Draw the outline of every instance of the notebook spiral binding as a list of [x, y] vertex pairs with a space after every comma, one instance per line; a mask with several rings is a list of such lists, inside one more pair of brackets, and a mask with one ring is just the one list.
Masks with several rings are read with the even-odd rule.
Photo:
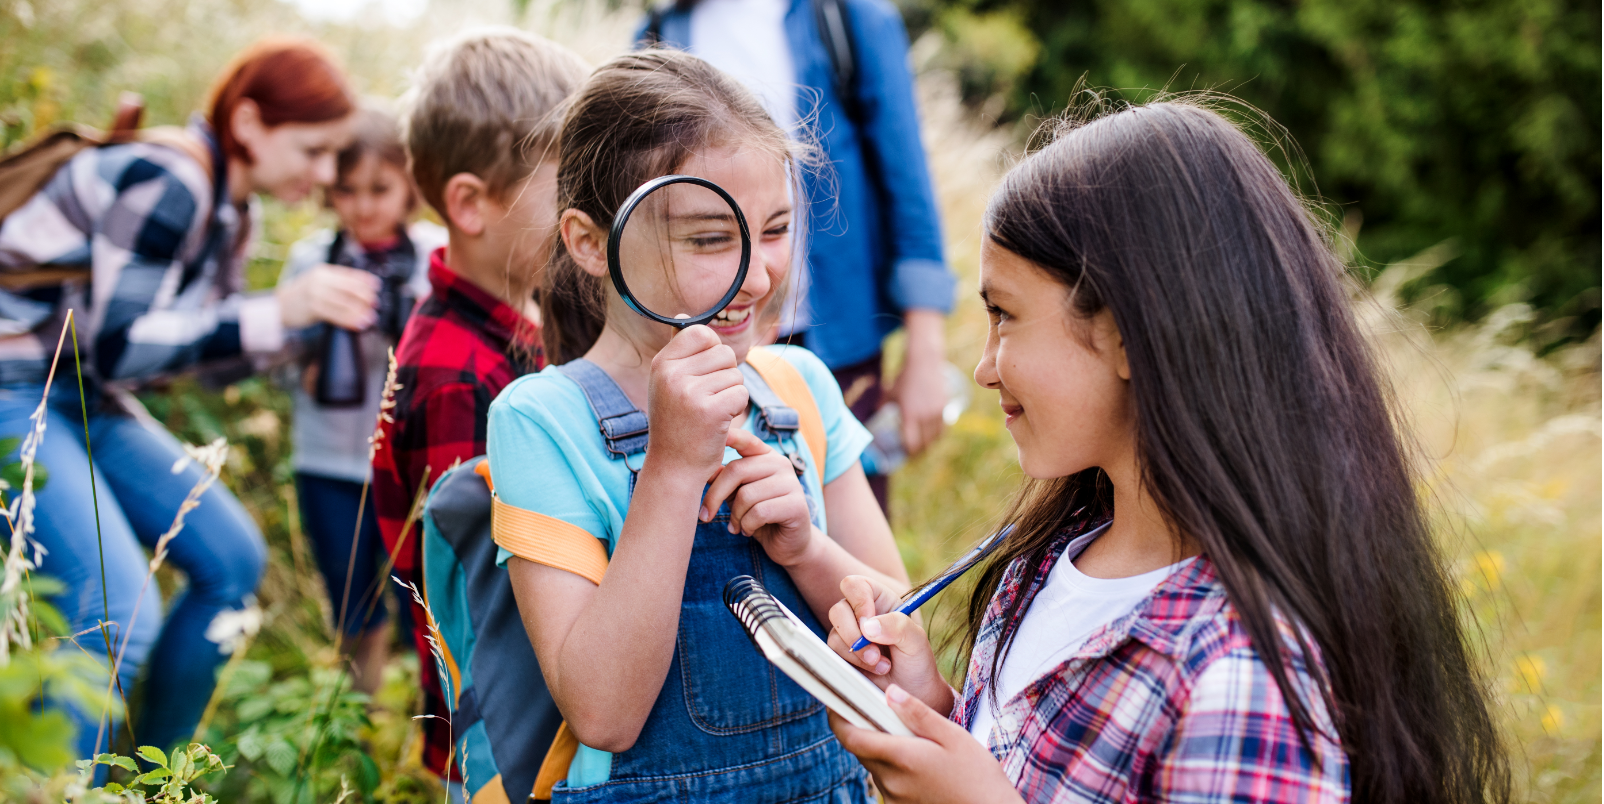
[[742, 623], [749, 639], [756, 644], [756, 632], [762, 624], [776, 618], [785, 619], [786, 615], [777, 602], [758, 580], [747, 574], [734, 577], [726, 584], [722, 595], [725, 605]]

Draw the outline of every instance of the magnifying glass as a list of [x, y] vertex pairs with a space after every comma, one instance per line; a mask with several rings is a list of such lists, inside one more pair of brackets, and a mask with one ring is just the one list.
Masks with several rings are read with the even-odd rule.
[[697, 176], [667, 175], [646, 182], [626, 199], [612, 222], [607, 245], [609, 272], [614, 286], [631, 309], [645, 317], [680, 329], [710, 322], [735, 298], [747, 277], [752, 247], [748, 223], [732, 196], [717, 184]]

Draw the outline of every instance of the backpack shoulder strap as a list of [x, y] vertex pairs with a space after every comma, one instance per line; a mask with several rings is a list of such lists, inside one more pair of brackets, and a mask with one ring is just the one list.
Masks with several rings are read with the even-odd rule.
[[821, 484], [825, 475], [827, 448], [827, 437], [820, 410], [811, 390], [798, 370], [781, 356], [761, 346], [748, 351], [747, 362], [763, 379], [781, 400], [796, 411], [798, 418], [798, 428], [806, 441], [820, 475]]
[[[139, 130], [135, 138], [137, 141], [171, 148], [184, 154], [198, 163], [206, 175], [209, 184], [216, 185], [217, 171], [210, 148], [185, 129], [177, 126], [158, 126]], [[214, 204], [221, 200], [213, 198]]]
[[845, 0], [812, 0], [812, 5], [821, 42], [825, 46], [831, 66], [836, 91], [842, 102], [849, 118], [860, 123], [860, 111], [857, 99], [857, 52]]

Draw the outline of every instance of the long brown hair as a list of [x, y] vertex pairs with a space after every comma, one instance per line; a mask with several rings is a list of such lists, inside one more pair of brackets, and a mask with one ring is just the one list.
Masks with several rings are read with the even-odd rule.
[[[698, 151], [733, 143], [771, 153], [799, 168], [813, 165], [815, 150], [805, 143], [787, 138], [750, 91], [703, 60], [677, 50], [653, 49], [623, 55], [599, 67], [571, 101], [559, 137], [557, 209], [583, 211], [603, 231], [610, 226], [617, 209], [633, 190], [650, 179], [674, 172]], [[584, 272], [574, 261], [558, 237], [553, 257], [543, 275], [541, 294], [542, 336], [546, 361], [559, 365], [581, 356], [595, 343], [605, 322], [607, 281]], [[799, 189], [792, 226], [793, 256], [805, 253], [805, 208]], [[783, 305], [770, 302], [757, 325], [770, 326]]]
[[[1353, 800], [1386, 803], [1507, 801], [1510, 775], [1481, 678], [1459, 621], [1454, 593], [1417, 496], [1409, 454], [1378, 367], [1352, 312], [1344, 270], [1314, 214], [1251, 139], [1221, 115], [1197, 103], [1171, 101], [1121, 109], [1083, 124], [1063, 122], [1049, 143], [1008, 173], [986, 211], [988, 237], [1074, 290], [1071, 314], [1080, 317], [1111, 309], [1130, 363], [1141, 480], [1175, 529], [1196, 539], [1215, 568], [1259, 656], [1282, 692], [1306, 746], [1314, 727], [1310, 706], [1288, 682], [1288, 658], [1274, 620], [1279, 613], [1302, 626], [1324, 660], [1316, 681], [1350, 759]], [[1112, 514], [1112, 494], [1100, 469], [1030, 485], [1007, 518], [1014, 529], [989, 560], [970, 599], [968, 645], [972, 645], [993, 591], [1017, 558], [1027, 584], [1071, 517]], [[1003, 621], [1014, 622], [1027, 602], [1018, 599]]]

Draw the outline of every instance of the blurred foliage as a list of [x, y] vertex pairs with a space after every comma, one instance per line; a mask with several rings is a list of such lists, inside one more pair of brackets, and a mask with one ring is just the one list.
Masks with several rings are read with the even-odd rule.
[[[1598, 340], [1539, 355], [1533, 347], [1591, 327], [1597, 283], [1598, 11], [1550, 4], [1424, 6], [1419, 3], [1132, 0], [1069, 5], [1037, 0], [907, 0], [927, 143], [953, 264], [969, 288], [975, 279], [980, 215], [998, 174], [1035, 115], [1060, 108], [1083, 72], [1094, 86], [1230, 89], [1269, 112], [1305, 146], [1321, 191], [1349, 214], [1348, 222], [1383, 297], [1415, 297], [1417, 319], [1481, 316], [1484, 323], [1427, 336], [1420, 322], [1372, 319], [1404, 406], [1419, 427], [1445, 545], [1484, 645], [1488, 671], [1501, 699], [1525, 801], [1598, 801], [1600, 786], [1600, 464]], [[419, 764], [417, 658], [399, 653], [371, 702], [342, 689], [326, 594], [299, 523], [290, 459], [291, 400], [269, 377], [256, 377], [217, 389], [187, 378], [146, 389], [140, 399], [178, 438], [195, 444], [226, 436], [231, 447], [224, 480], [262, 528], [270, 558], [258, 595], [262, 629], [225, 667], [213, 715], [196, 738], [239, 769], [198, 785], [223, 801], [286, 801], [285, 744], [307, 771], [302, 799], [438, 803], [442, 790]], [[346, 60], [361, 91], [394, 97], [428, 41], [470, 23], [513, 21], [513, 5], [433, 0], [422, 17], [400, 28], [371, 20], [312, 24], [278, 0], [0, 0], [0, 144], [11, 144], [56, 121], [105, 124], [121, 90], [144, 93], [151, 123], [175, 123], [200, 106], [212, 77], [238, 48], [267, 32], [315, 34]], [[931, 451], [910, 463], [894, 482], [894, 531], [912, 577], [928, 578], [990, 528], [1022, 477], [1002, 417], [986, 393]], [[26, 766], [13, 746], [29, 722], [13, 716], [55, 678], [101, 699], [105, 672], [67, 645], [23, 654], [0, 674], [0, 800], [60, 800], [59, 752]], [[529, 0], [517, 19], [599, 61], [626, 44], [639, 6], [570, 0]], [[251, 288], [271, 287], [290, 243], [328, 221], [313, 204], [289, 208], [269, 202], [248, 270]], [[967, 369], [985, 337], [985, 314], [967, 291], [948, 323], [949, 356]], [[966, 589], [961, 582], [929, 610], [933, 636], [951, 636]], [[157, 575], [168, 601], [183, 589], [182, 574], [165, 568]], [[954, 679], [964, 672], [950, 649], [943, 656]], [[28, 745], [68, 745], [63, 735]]]
[[1538, 309], [1545, 325], [1532, 334], [1546, 342], [1586, 336], [1599, 322], [1600, 230], [1600, 5], [1579, 0], [1309, 0], [1293, 3], [1274, 0], [904, 0], [902, 6], [914, 34], [930, 32], [942, 41], [934, 65], [957, 68], [966, 100], [1029, 127], [1035, 117], [1064, 110], [1078, 81], [1114, 89], [1135, 101], [1161, 90], [1224, 90], [1252, 104], [1286, 127], [1305, 153], [1316, 184], [1300, 164], [1306, 190], [1317, 190], [1358, 235], [1358, 262], [1372, 271], [1446, 241], [1458, 254], [1405, 290], [1408, 301], [1428, 296], [1442, 319], [1477, 318], [1504, 304], [1527, 301]]

